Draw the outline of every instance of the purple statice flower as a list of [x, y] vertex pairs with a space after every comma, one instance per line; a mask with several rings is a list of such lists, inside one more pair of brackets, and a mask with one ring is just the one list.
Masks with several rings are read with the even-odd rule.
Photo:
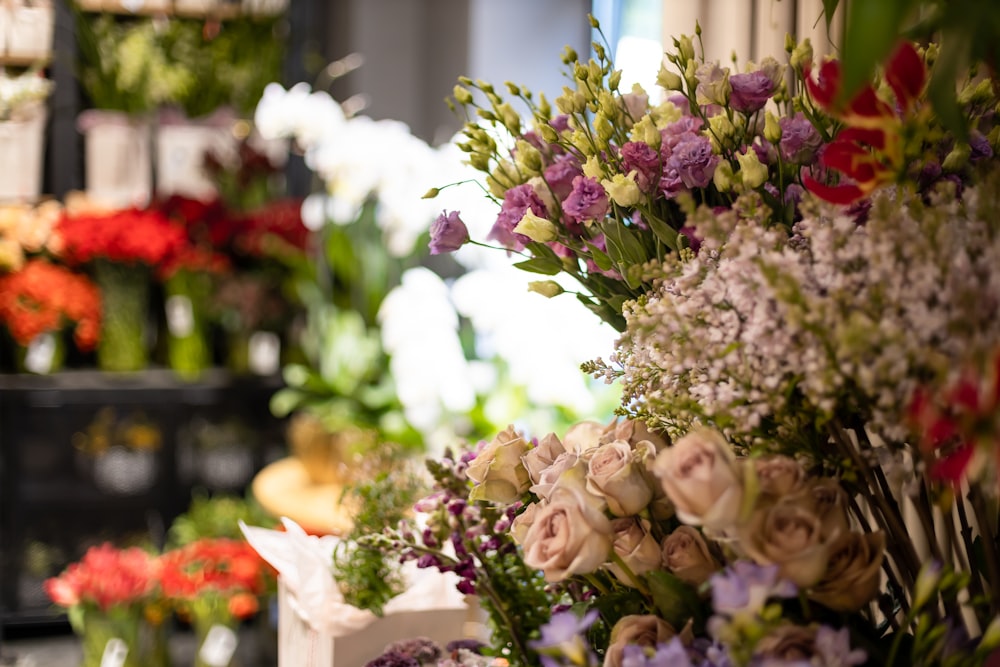
[[829, 667], [852, 667], [867, 663], [867, 653], [861, 649], [851, 649], [849, 632], [847, 628], [835, 629], [825, 625], [817, 628], [815, 639], [815, 651], [820, 660], [819, 664]]
[[566, 198], [572, 191], [574, 179], [582, 173], [579, 160], [571, 155], [557, 156], [554, 162], [545, 168], [543, 175], [544, 179], [551, 189], [554, 195], [560, 200]]
[[421, 667], [420, 662], [413, 658], [404, 654], [396, 652], [387, 652], [366, 663], [364, 667]]
[[641, 191], [647, 194], [653, 191], [658, 181], [661, 166], [660, 161], [660, 153], [644, 142], [634, 142], [630, 141], [622, 145], [620, 152], [622, 161], [622, 171], [626, 174], [636, 171], [636, 183]]
[[715, 169], [719, 162], [719, 156], [714, 154], [709, 139], [703, 136], [699, 135], [682, 142], [675, 146], [670, 157], [669, 166], [677, 170], [678, 175], [687, 188], [703, 188], [712, 182]]
[[603, 187], [596, 179], [584, 176], [577, 176], [572, 183], [572, 191], [562, 204], [564, 214], [576, 222], [581, 223], [593, 220], [599, 220], [606, 216], [610, 206], [607, 194]]
[[557, 658], [567, 658], [572, 665], [598, 665], [597, 658], [585, 637], [585, 632], [597, 618], [598, 610], [590, 610], [581, 617], [571, 610], [553, 614], [548, 622], [540, 628], [541, 637], [529, 642], [529, 646], [540, 653], [544, 667], [555, 667], [566, 663], [555, 660]]
[[430, 239], [429, 246], [431, 255], [453, 252], [469, 241], [470, 236], [467, 228], [457, 211], [448, 212], [443, 211], [430, 227]]
[[465, 650], [479, 654], [487, 645], [480, 641], [470, 638], [465, 638], [449, 641], [445, 647], [445, 651], [450, 654], [457, 652], [459, 650]]
[[501, 210], [487, 238], [489, 240], [498, 242], [505, 248], [518, 251], [523, 250], [527, 243], [531, 242], [530, 238], [521, 234], [517, 234], [513, 230], [529, 209], [536, 215], [547, 218], [548, 214], [544, 203], [529, 183], [509, 188], [505, 193]]
[[753, 72], [734, 74], [729, 77], [731, 88], [729, 103], [732, 108], [739, 112], [746, 114], [751, 114], [762, 108], [774, 93], [775, 85], [771, 78], [761, 70]]
[[793, 164], [806, 165], [811, 164], [817, 159], [819, 150], [822, 144], [822, 139], [815, 127], [802, 113], [798, 113], [793, 117], [783, 117], [778, 120], [782, 135], [779, 144], [779, 151], [782, 159]]
[[778, 578], [778, 567], [774, 565], [764, 566], [747, 561], [737, 560], [722, 572], [712, 575], [710, 579], [713, 609], [718, 614], [729, 616], [745, 613], [756, 614], [762, 610], [768, 598], [775, 597], [794, 597], [797, 593], [796, 587], [789, 581]]

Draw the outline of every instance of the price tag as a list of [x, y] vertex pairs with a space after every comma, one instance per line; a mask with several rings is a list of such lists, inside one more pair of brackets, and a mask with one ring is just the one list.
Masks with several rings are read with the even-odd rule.
[[233, 630], [224, 626], [216, 624], [211, 627], [199, 651], [199, 658], [209, 667], [227, 667], [234, 653], [238, 643], [237, 636]]
[[249, 366], [252, 372], [259, 375], [271, 375], [279, 371], [280, 361], [280, 337], [273, 332], [259, 331], [251, 334], [248, 343]]
[[186, 295], [174, 295], [167, 298], [165, 302], [165, 310], [168, 329], [172, 335], [178, 338], [183, 338], [188, 336], [194, 331], [194, 318], [192, 302]]
[[51, 370], [56, 349], [56, 341], [54, 337], [51, 333], [44, 333], [35, 337], [29, 344], [25, 353], [24, 367], [30, 372], [38, 374], [46, 374]]
[[119, 638], [112, 638], [106, 643], [104, 651], [101, 658], [100, 667], [122, 667], [125, 663], [126, 658], [128, 654], [128, 646], [125, 641]]

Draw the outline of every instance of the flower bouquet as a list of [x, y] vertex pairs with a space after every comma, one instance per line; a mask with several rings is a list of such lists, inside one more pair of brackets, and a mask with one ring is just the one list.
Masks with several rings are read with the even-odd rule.
[[74, 327], [74, 340], [79, 350], [88, 351], [95, 347], [99, 338], [101, 322], [101, 299], [97, 288], [87, 277], [41, 259], [31, 259], [18, 271], [0, 276], [0, 318], [19, 347], [19, 364], [22, 370], [43, 373], [58, 370], [64, 358], [61, 331], [72, 323]]
[[185, 230], [154, 210], [124, 209], [110, 212], [89, 212], [67, 213], [58, 222], [57, 231], [62, 237], [64, 259], [69, 265], [87, 265], [101, 290], [104, 314], [98, 351], [98, 366], [108, 371], [134, 371], [144, 369], [148, 361], [148, 350], [145, 336], [149, 315], [149, 294], [152, 277], [151, 268], [168, 261], [186, 248]]
[[[573, 84], [552, 105], [511, 83], [506, 87], [532, 114], [530, 128], [489, 83], [464, 79], [454, 92], [458, 103], [475, 111], [460, 145], [501, 207], [488, 239], [521, 258], [517, 267], [545, 275], [569, 274], [582, 286], [577, 298], [622, 333], [611, 356], [584, 364], [587, 371], [623, 386], [620, 419], [609, 425], [585, 422], [559, 434], [532, 439], [510, 428], [462, 457], [432, 464], [440, 488], [423, 506], [434, 512], [426, 530], [407, 525], [384, 536], [385, 544], [424, 565], [456, 571], [482, 598], [495, 624], [494, 649], [517, 665], [980, 665], [1000, 647], [1000, 533], [998, 506], [997, 312], [1000, 302], [996, 96], [991, 80], [968, 72], [956, 95], [965, 132], [953, 132], [934, 114], [927, 97], [929, 73], [943, 52], [936, 46], [894, 45], [873, 81], [855, 91], [843, 88], [839, 62], [815, 57], [808, 42], [787, 44], [788, 66], [769, 58], [738, 73], [701, 58], [698, 32], [676, 39], [658, 78], [665, 97], [659, 101], [641, 89], [618, 91], [619, 76], [600, 43], [587, 63], [568, 50], [563, 57]], [[450, 250], [469, 239], [462, 218], [446, 211], [431, 230], [432, 249]], [[559, 282], [539, 281], [532, 288], [551, 297], [566, 289]]]
[[163, 595], [171, 601], [181, 618], [191, 623], [196, 637], [195, 667], [226, 667], [234, 664], [234, 657], [238, 642], [236, 631], [242, 621], [255, 615], [259, 607], [258, 596], [264, 592], [265, 584], [263, 562], [244, 540], [223, 538], [201, 538], [176, 549], [164, 553], [161, 557]]
[[158, 601], [159, 564], [155, 557], [136, 547], [120, 549], [106, 543], [89, 549], [81, 560], [68, 566], [62, 574], [45, 581], [46, 594], [58, 605], [68, 610], [69, 619], [75, 633], [82, 638], [83, 667], [95, 667], [111, 664], [133, 667], [144, 665], [163, 666], [169, 664], [163, 629], [164, 613]]
[[44, 253], [57, 256], [61, 249], [60, 237], [54, 233], [56, 224], [62, 213], [62, 203], [50, 200], [37, 205], [19, 204], [8, 204], [0, 207], [0, 271], [17, 270], [23, 266], [27, 256]]

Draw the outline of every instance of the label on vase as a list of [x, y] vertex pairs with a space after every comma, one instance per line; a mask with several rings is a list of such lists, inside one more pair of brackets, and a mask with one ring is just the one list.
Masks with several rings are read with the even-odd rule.
[[199, 651], [199, 659], [210, 667], [226, 667], [229, 663], [239, 642], [233, 629], [217, 624], [210, 628]]
[[259, 375], [271, 375], [279, 371], [280, 361], [280, 339], [277, 333], [262, 331], [252, 333], [248, 342], [249, 367], [252, 372]]
[[54, 336], [50, 333], [44, 333], [35, 337], [29, 344], [25, 353], [24, 365], [25, 369], [33, 373], [40, 374], [46, 374], [52, 369], [56, 348], [56, 341]]
[[113, 638], [108, 640], [101, 658], [100, 667], [122, 667], [125, 663], [128, 652], [128, 646], [125, 641], [119, 638]]
[[194, 331], [194, 318], [192, 302], [186, 295], [174, 295], [167, 298], [165, 302], [165, 307], [166, 321], [169, 332], [175, 337], [182, 338], [189, 336]]

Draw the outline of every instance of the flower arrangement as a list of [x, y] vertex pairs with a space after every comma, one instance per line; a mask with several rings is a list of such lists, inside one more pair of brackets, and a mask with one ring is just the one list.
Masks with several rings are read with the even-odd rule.
[[50, 200], [34, 206], [23, 204], [8, 204], [0, 207], [0, 271], [16, 270], [22, 267], [28, 256], [45, 253], [57, 256], [61, 248], [60, 237], [54, 233], [57, 222], [62, 214], [62, 204], [56, 201]]
[[95, 347], [99, 338], [101, 317], [101, 301], [97, 287], [86, 277], [43, 259], [31, 259], [18, 271], [0, 276], [0, 318], [18, 345], [27, 346], [40, 334], [58, 331], [72, 323], [74, 330], [74, 341], [80, 350], [89, 351]]
[[[577, 298], [621, 332], [612, 356], [584, 363], [585, 370], [623, 387], [619, 419], [608, 426], [589, 421], [539, 439], [510, 428], [460, 458], [432, 463], [439, 487], [421, 506], [433, 512], [425, 530], [408, 524], [377, 539], [423, 565], [455, 571], [491, 612], [496, 652], [516, 665], [744, 665], [789, 664], [981, 665], [1000, 649], [1000, 538], [997, 521], [997, 260], [996, 96], [990, 78], [963, 74], [955, 97], [963, 132], [935, 113], [927, 92], [941, 49], [894, 43], [873, 81], [849, 88], [838, 60], [816, 58], [808, 42], [787, 44], [788, 67], [768, 58], [737, 73], [700, 57], [698, 31], [677, 39], [660, 72], [661, 101], [642, 90], [618, 91], [619, 74], [598, 42], [589, 61], [564, 53], [572, 84], [552, 105], [515, 84], [506, 87], [532, 114], [530, 128], [489, 83], [462, 79], [454, 93], [458, 104], [473, 111], [460, 144], [500, 208], [488, 239], [518, 258], [516, 267], [554, 277], [569, 274], [583, 287]], [[462, 217], [446, 210], [431, 229], [431, 251], [447, 252], [472, 242]], [[493, 596], [493, 572], [524, 567], [515, 587]], [[568, 289], [555, 280], [535, 282], [531, 289], [552, 297]]]
[[35, 116], [41, 107], [41, 103], [51, 94], [54, 84], [36, 69], [31, 69], [17, 76], [10, 76], [5, 73], [0, 73], [0, 121], [25, 120]]
[[165, 665], [165, 646], [155, 634], [144, 633], [143, 628], [160, 628], [165, 616], [157, 603], [159, 563], [156, 557], [137, 547], [119, 549], [107, 543], [89, 548], [81, 560], [68, 566], [61, 575], [45, 580], [44, 588], [54, 603], [66, 609], [74, 631], [82, 637], [83, 667], [97, 667], [112, 660], [129, 667], [147, 664]]

